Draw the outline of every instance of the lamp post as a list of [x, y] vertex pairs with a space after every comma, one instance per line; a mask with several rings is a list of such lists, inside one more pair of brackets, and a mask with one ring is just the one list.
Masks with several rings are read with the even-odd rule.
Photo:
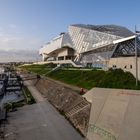
[[[82, 63], [83, 67], [85, 67], [85, 65], [83, 64], [85, 64], [84, 60], [85, 61], [83, 58]], [[83, 45], [82, 48], [82, 53], [85, 52], [83, 51], [85, 47]], [[86, 57], [85, 58], [86, 60]]]
[[136, 72], [136, 87], [138, 84], [138, 71], [137, 58], [137, 39], [136, 28], [136, 24], [135, 26], [135, 60]]
[[137, 49], [137, 38], [140, 34], [139, 30], [138, 32], [137, 29], [136, 25], [135, 24], [135, 63], [136, 69], [135, 74], [136, 72], [136, 86], [138, 86], [138, 61], [137, 54], [138, 56]]

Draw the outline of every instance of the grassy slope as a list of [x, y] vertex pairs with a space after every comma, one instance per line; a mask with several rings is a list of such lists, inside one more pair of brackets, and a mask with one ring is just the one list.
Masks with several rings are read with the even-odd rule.
[[25, 97], [27, 104], [31, 104], [35, 103], [35, 100], [29, 90], [26, 86], [23, 86], [23, 93]]
[[52, 68], [50, 66], [46, 65], [24, 65], [26, 66], [22, 66], [22, 69], [26, 70], [31, 72], [41, 74], [39, 75], [45, 74], [51, 70]]
[[[62, 81], [66, 83], [71, 84], [88, 89], [91, 89], [93, 87], [97, 87], [114, 88], [131, 89], [140, 89], [140, 86], [137, 87], [135, 87], [135, 79], [133, 75], [131, 73], [122, 71], [121, 69], [116, 69], [118, 70], [103, 71], [99, 70], [87, 71], [74, 71], [60, 70], [54, 73], [52, 73], [48, 76], [57, 80], [58, 80]], [[140, 81], [139, 84], [140, 85]]]
[[[66, 83], [78, 86], [78, 87], [82, 87], [87, 89], [91, 89], [93, 87], [98, 87], [113, 88], [130, 89], [140, 89], [140, 81], [137, 88], [135, 85], [135, 80], [134, 76], [130, 73], [128, 72], [124, 72], [124, 71], [120, 69], [117, 69], [115, 70], [104, 71], [100, 70], [85, 71], [79, 70], [59, 70], [49, 74], [48, 76], [54, 79], [59, 80]], [[36, 73], [40, 74], [44, 74], [48, 72], [51, 68], [45, 65], [31, 65], [33, 66], [28, 66], [24, 67], [24, 69], [29, 70]]]
[[86, 71], [76, 70], [78, 71], [74, 70], [59, 70], [59, 71], [49, 74], [48, 76], [54, 79], [62, 81], [66, 83], [74, 85], [88, 89], [89, 89], [96, 86], [97, 84], [103, 76], [105, 72], [103, 71]]

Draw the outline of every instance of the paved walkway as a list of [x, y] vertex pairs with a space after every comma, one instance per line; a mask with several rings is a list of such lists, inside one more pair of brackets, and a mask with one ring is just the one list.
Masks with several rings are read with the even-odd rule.
[[15, 112], [9, 113], [9, 123], [6, 129], [5, 139], [8, 140], [84, 140], [80, 134], [75, 130], [63, 116], [59, 114], [59, 112], [47, 101], [45, 101], [45, 100], [37, 90], [31, 83], [30, 81], [26, 81], [25, 83], [30, 91], [32, 92], [32, 94], [36, 100], [37, 102], [36, 104], [30, 105], [25, 106], [21, 108], [17, 111]]
[[9, 123], [7, 127], [8, 128], [5, 135], [6, 136], [5, 140], [85, 140], [80, 135], [69, 123], [63, 116], [58, 113], [52, 105], [46, 101], [47, 102], [41, 102], [33, 105], [27, 106], [25, 106], [19, 110], [15, 112], [10, 113], [9, 116]]
[[32, 95], [36, 101], [36, 102], [40, 102], [45, 101], [45, 100], [40, 93], [35, 87], [35, 85], [34, 87], [31, 81], [24, 81], [24, 83], [32, 94]]

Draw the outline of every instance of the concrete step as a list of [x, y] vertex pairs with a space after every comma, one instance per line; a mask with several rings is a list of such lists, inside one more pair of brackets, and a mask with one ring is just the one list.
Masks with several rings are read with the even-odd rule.
[[65, 115], [68, 117], [72, 116], [77, 113], [84, 109], [85, 109], [85, 108], [90, 106], [90, 104], [87, 105], [73, 112], [71, 112]]
[[72, 115], [73, 114], [74, 114], [86, 106], [90, 104], [86, 101], [84, 99], [83, 101], [79, 103], [70, 110], [71, 111], [66, 112], [66, 116], [68, 116], [68, 117]]

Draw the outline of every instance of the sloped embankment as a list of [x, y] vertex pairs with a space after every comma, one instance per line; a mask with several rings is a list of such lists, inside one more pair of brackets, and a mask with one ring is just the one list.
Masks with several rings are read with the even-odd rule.
[[40, 81], [34, 81], [34, 83], [37, 88], [48, 101], [52, 104], [64, 115], [65, 115], [76, 128], [79, 129], [82, 134], [85, 135], [85, 134], [88, 124], [90, 109], [90, 103], [84, 98], [80, 95], [79, 96], [78, 92], [61, 84], [54, 81], [43, 79], [38, 80]]

